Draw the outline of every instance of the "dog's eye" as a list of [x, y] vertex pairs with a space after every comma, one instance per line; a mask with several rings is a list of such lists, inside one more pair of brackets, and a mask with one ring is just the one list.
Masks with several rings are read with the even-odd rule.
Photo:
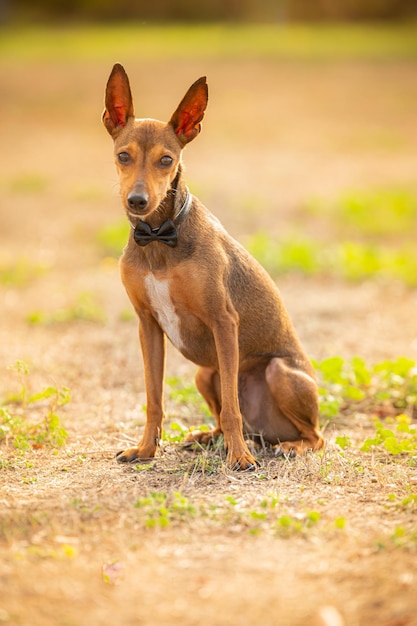
[[171, 156], [167, 155], [161, 157], [160, 162], [161, 166], [166, 167], [167, 167], [171, 166], [173, 162], [173, 158]]
[[126, 152], [122, 152], [116, 155], [119, 162], [120, 163], [125, 165], [126, 164], [130, 163], [131, 159], [130, 154]]

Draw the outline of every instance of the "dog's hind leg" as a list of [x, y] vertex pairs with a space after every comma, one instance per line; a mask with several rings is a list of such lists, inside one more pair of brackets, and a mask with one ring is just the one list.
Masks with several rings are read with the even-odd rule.
[[[302, 454], [308, 450], [320, 450], [324, 444], [324, 440], [319, 431], [319, 409], [317, 384], [311, 375], [302, 370], [290, 365], [286, 359], [276, 357], [271, 359], [265, 371], [265, 379], [279, 411], [280, 418], [277, 419], [277, 427], [278, 443], [276, 449], [278, 453], [286, 455]], [[286, 418], [295, 428], [299, 435], [295, 440], [281, 441], [279, 435], [279, 423], [282, 422], [282, 417]]]

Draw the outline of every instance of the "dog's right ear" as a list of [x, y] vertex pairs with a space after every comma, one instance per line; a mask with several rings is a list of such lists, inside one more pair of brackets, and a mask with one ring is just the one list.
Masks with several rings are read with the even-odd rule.
[[113, 68], [107, 83], [105, 97], [105, 109], [102, 116], [103, 123], [110, 134], [115, 137], [126, 124], [128, 119], [134, 116], [134, 107], [128, 77], [122, 65], [117, 63]]

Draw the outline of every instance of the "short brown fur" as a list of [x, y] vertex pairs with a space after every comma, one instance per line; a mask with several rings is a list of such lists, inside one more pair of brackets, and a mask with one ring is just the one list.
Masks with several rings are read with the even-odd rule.
[[143, 436], [137, 446], [119, 453], [117, 461], [126, 462], [154, 457], [159, 442], [164, 414], [163, 393], [166, 335], [186, 358], [200, 365], [195, 381], [216, 420], [216, 429], [210, 433], [194, 432], [187, 439], [205, 444], [223, 432], [229, 465], [236, 469], [253, 469], [257, 463], [245, 440], [245, 434], [275, 446], [277, 453], [289, 455], [320, 449], [324, 441], [318, 429], [318, 395], [314, 371], [298, 339], [275, 284], [264, 270], [223, 228], [214, 216], [194, 196], [189, 214], [177, 228], [178, 241], [174, 248], [155, 240], [142, 247], [135, 242], [133, 230], [140, 219], [156, 230], [167, 219], [174, 220], [187, 196], [181, 165], [181, 156], [183, 147], [199, 134], [208, 98], [206, 79], [202, 78], [192, 85], [168, 123], [146, 119], [135, 119], [132, 98], [128, 78], [122, 66], [115, 64], [107, 85], [103, 122], [113, 138], [122, 200], [133, 229], [120, 263], [122, 280], [139, 319], [139, 333], [144, 362], [147, 403], [147, 419]]

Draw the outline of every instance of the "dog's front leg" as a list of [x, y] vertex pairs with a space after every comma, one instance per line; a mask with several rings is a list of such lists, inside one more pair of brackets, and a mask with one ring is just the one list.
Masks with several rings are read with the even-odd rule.
[[217, 353], [221, 386], [221, 399], [220, 426], [224, 436], [225, 443], [228, 453], [227, 457], [230, 468], [238, 470], [256, 469], [257, 462], [250, 452], [244, 440], [243, 433], [243, 423], [239, 405], [238, 392], [239, 353], [238, 336], [238, 322], [233, 315], [228, 313], [223, 316], [219, 316], [216, 326], [213, 330]]
[[148, 459], [154, 457], [161, 435], [162, 423], [164, 415], [163, 404], [163, 384], [165, 365], [165, 336], [162, 330], [153, 317], [147, 314], [140, 315], [139, 334], [144, 363], [145, 381], [147, 400], [147, 416], [144, 433], [137, 447], [131, 448], [118, 454], [116, 459], [120, 462], [131, 462], [137, 459]]

